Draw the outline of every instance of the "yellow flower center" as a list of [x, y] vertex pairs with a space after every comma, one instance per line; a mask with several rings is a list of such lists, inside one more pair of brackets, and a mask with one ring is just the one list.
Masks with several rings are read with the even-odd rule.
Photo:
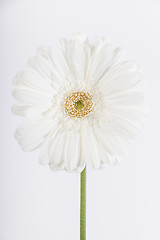
[[82, 91], [78, 91], [71, 94], [66, 98], [65, 106], [65, 110], [66, 114], [70, 116], [70, 117], [77, 118], [81, 118], [87, 115], [92, 112], [93, 108], [93, 100], [91, 95], [87, 92]]
[[78, 100], [77, 103], [76, 101], [74, 106], [76, 110], [80, 110], [83, 109], [84, 105], [83, 101], [82, 100]]

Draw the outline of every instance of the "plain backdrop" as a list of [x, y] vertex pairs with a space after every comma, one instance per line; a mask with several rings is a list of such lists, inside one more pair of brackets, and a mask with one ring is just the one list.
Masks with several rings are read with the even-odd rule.
[[48, 46], [57, 44], [59, 38], [64, 37], [69, 38], [72, 33], [84, 32], [91, 38], [95, 36], [108, 36], [115, 47], [120, 46], [124, 47], [128, 52], [127, 59], [136, 59], [143, 69], [143, 76], [148, 85], [145, 95], [150, 109], [150, 115], [139, 139], [129, 146], [129, 156], [122, 161], [120, 166], [108, 167], [103, 170], [94, 171], [87, 168], [87, 240], [160, 240], [160, 234], [160, 104], [160, 2], [156, 0], [136, 0], [132, 1], [126, 0], [56, 0], [0, 0], [0, 7], [0, 124], [0, 240], [79, 240], [79, 175], [63, 172], [53, 172], [47, 167], [39, 166], [37, 159], [38, 151], [27, 153], [22, 152], [12, 134], [24, 119], [11, 113], [11, 107], [14, 102], [11, 95], [13, 78], [18, 71], [26, 68], [27, 59], [34, 55], [37, 48], [42, 45]]

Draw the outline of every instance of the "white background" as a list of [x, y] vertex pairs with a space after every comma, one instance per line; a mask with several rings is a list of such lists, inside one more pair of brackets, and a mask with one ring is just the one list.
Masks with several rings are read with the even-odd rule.
[[107, 168], [103, 170], [93, 171], [88, 168], [87, 175], [87, 240], [160, 240], [160, 234], [160, 143], [160, 64], [160, 2], [156, 0], [136, 0], [132, 1], [126, 0], [78, 0], [0, 0], [0, 102], [1, 106], [0, 127], [0, 240], [79, 240], [79, 175], [62, 172], [54, 173], [49, 168], [40, 166], [37, 161], [38, 151], [30, 153], [23, 153], [12, 135], [23, 119], [12, 114], [10, 109], [14, 101], [11, 96], [12, 87], [12, 80], [18, 70], [25, 69], [28, 58], [34, 55], [37, 47], [41, 45], [55, 45], [60, 37], [67, 37], [76, 32], [84, 32], [91, 38], [95, 36], [108, 36], [115, 47], [122, 46], [128, 51], [128, 59], [136, 59], [143, 68], [143, 75], [148, 84], [146, 96], [150, 109], [150, 115], [139, 139], [129, 146], [129, 155], [120, 166]]

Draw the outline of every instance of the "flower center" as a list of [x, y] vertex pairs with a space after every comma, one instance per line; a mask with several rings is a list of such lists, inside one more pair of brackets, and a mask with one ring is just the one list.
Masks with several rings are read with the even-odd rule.
[[78, 91], [71, 94], [66, 98], [65, 106], [65, 110], [66, 114], [70, 116], [70, 117], [77, 118], [81, 118], [87, 115], [91, 112], [92, 112], [93, 108], [93, 100], [91, 95], [87, 92], [82, 91]]
[[83, 101], [82, 100], [78, 100], [77, 103], [76, 101], [74, 106], [76, 110], [80, 110], [83, 109], [84, 105]]

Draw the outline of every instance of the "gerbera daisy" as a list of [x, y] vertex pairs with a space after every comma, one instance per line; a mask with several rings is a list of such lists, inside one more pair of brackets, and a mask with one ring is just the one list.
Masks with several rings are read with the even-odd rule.
[[15, 87], [13, 94], [17, 102], [13, 108], [13, 113], [24, 116], [27, 121], [16, 130], [15, 136], [24, 151], [32, 151], [40, 146], [39, 162], [42, 164], [48, 164], [52, 170], [63, 170], [81, 172], [86, 165], [90, 165], [93, 169], [98, 169], [111, 164], [116, 164], [127, 151], [127, 144], [138, 135], [145, 118], [146, 112], [146, 108], [143, 102], [144, 97], [143, 92], [144, 86], [139, 67], [135, 61], [125, 61], [125, 53], [123, 49], [119, 48], [114, 49], [108, 39], [104, 38], [97, 38], [91, 41], [85, 36], [81, 34], [73, 35], [70, 40], [60, 39], [58, 46], [48, 47], [40, 47], [37, 51], [35, 57], [29, 60], [27, 70], [18, 73], [14, 80]]

